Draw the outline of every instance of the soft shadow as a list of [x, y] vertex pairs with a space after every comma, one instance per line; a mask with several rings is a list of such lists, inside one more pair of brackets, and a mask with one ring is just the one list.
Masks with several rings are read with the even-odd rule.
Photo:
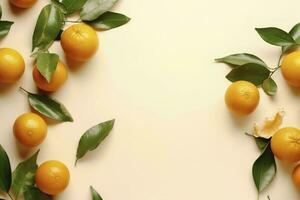
[[13, 90], [15, 89], [15, 84], [0, 84], [0, 94], [3, 94], [8, 93]]
[[240, 129], [245, 127], [247, 123], [248, 125], [249, 121], [249, 118], [252, 118], [248, 116], [244, 116], [232, 113], [233, 112], [227, 112], [227, 114], [229, 117], [230, 119], [231, 117], [233, 124], [237, 127], [235, 128], [239, 128]]
[[84, 66], [85, 62], [81, 62], [77, 61], [71, 59], [66, 56], [65, 57], [66, 63], [69, 68], [72, 72], [76, 72], [78, 71]]
[[15, 139], [14, 138], [17, 149], [18, 152], [20, 157], [23, 159], [26, 159], [27, 158], [37, 150], [36, 148], [30, 148], [26, 147], [21, 144]]
[[10, 3], [9, 4], [10, 10], [12, 11], [14, 15], [22, 15], [23, 14], [29, 10], [27, 7], [27, 9], [25, 8], [19, 8]]
[[293, 95], [298, 96], [300, 96], [300, 88], [298, 88], [288, 85], [289, 90], [291, 91]]

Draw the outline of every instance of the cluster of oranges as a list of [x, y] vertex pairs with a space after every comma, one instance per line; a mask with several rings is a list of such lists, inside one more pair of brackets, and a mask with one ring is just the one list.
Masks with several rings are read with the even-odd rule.
[[[245, 81], [238, 81], [231, 84], [228, 88], [225, 95], [225, 102], [228, 108], [234, 113], [238, 115], [249, 115], [255, 110], [259, 103], [260, 97], [259, 91], [255, 85], [249, 82]], [[294, 163], [300, 161], [300, 130], [296, 128], [291, 127], [287, 127], [279, 130], [274, 134], [271, 140], [271, 149], [274, 154], [278, 159]], [[284, 57], [281, 66], [281, 71], [283, 76], [289, 85], [293, 87], [300, 87], [300, 51], [295, 51], [290, 53]], [[292, 176], [295, 184], [300, 190], [300, 165], [295, 167]]]
[[[97, 34], [94, 29], [87, 25], [82, 23], [79, 23], [71, 26], [64, 31], [61, 36], [61, 45], [67, 57], [73, 60], [83, 62], [92, 57], [96, 52], [98, 48], [99, 42]], [[70, 177], [69, 170], [61, 161], [48, 161], [40, 165], [36, 173], [36, 184], [39, 189], [46, 194], [55, 195], [63, 191], [68, 185]], [[47, 125], [44, 119], [35, 113], [24, 113], [16, 119], [13, 127], [13, 131], [16, 138], [21, 144], [29, 148], [35, 147], [43, 142], [47, 134]], [[0, 48], [0, 84], [12, 84], [17, 82], [23, 75], [25, 68], [25, 63], [23, 58], [20, 53], [13, 49], [9, 48]], [[64, 83], [67, 80], [68, 74], [67, 68], [63, 62], [59, 60], [55, 71], [50, 82], [45, 79], [38, 70], [36, 64], [33, 68], [33, 79], [39, 89], [48, 92], [56, 92]], [[20, 8], [27, 8], [33, 5], [38, 0], [10, 0], [11, 4]]]

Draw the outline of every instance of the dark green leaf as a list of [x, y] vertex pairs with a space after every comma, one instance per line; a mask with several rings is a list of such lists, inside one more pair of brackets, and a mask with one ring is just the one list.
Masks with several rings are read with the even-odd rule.
[[0, 20], [2, 17], [2, 8], [0, 4]]
[[24, 193], [24, 199], [27, 200], [49, 200], [53, 199], [49, 195], [45, 194], [38, 189], [34, 187], [27, 187]]
[[37, 58], [37, 68], [38, 70], [45, 79], [49, 82], [51, 81], [52, 77], [53, 74], [56, 69], [57, 65], [59, 61], [59, 57], [57, 54], [49, 53], [40, 53]]
[[80, 18], [85, 21], [91, 21], [95, 20], [101, 15], [112, 8], [118, 0], [87, 0], [80, 14]]
[[61, 36], [63, 32], [63, 30], [60, 30], [60, 31], [56, 38], [55, 39], [56, 41], [60, 41], [61, 40]]
[[289, 33], [290, 36], [295, 40], [297, 44], [295, 44], [287, 46], [282, 47], [282, 51], [285, 52], [289, 51], [296, 48], [300, 43], [300, 23], [297, 24], [293, 27]]
[[261, 152], [262, 151], [263, 151], [269, 143], [270, 141], [270, 139], [260, 138], [254, 138], [257, 146]]
[[70, 114], [65, 107], [65, 106], [56, 100], [49, 97], [45, 95], [34, 94], [26, 91], [23, 89], [28, 95], [29, 102], [33, 109], [45, 116], [51, 119], [59, 121], [68, 122], [66, 121], [73, 122], [73, 119]]
[[64, 24], [64, 16], [60, 8], [54, 4], [49, 4], [43, 8], [38, 18], [35, 28], [33, 36], [32, 52], [35, 48], [44, 49], [48, 49], [58, 35]]
[[61, 2], [63, 0], [51, 0], [52, 4], [54, 4], [60, 9], [63, 14], [67, 14], [67, 11], [65, 7]]
[[66, 8], [68, 16], [70, 14], [72, 14], [77, 11], [81, 10], [84, 5], [85, 4], [87, 0], [61, 0], [61, 2], [64, 6]]
[[90, 188], [92, 196], [92, 200], [103, 200], [99, 193], [98, 193], [91, 185]]
[[122, 14], [111, 12], [107, 11], [109, 12], [107, 12], [103, 14], [95, 20], [90, 22], [87, 22], [88, 24], [97, 29], [103, 30], [107, 30], [115, 28], [123, 25], [129, 22], [130, 20], [131, 19]]
[[36, 164], [39, 151], [33, 155], [33, 156], [26, 160], [20, 163], [14, 171], [13, 173], [12, 180], [12, 188], [17, 198], [23, 194], [27, 187], [36, 185], [35, 184], [35, 174], [38, 167], [38, 165]]
[[265, 79], [266, 79], [269, 77], [270, 71], [266, 68], [260, 65], [252, 63], [249, 63], [235, 68], [228, 74], [227, 74], [226, 78], [232, 82], [243, 80], [251, 82], [256, 85], [261, 85]]
[[263, 191], [272, 181], [275, 176], [276, 172], [276, 165], [275, 161], [274, 156], [271, 150], [270, 144], [269, 143], [263, 152], [253, 165], [252, 170], [253, 177], [256, 187], [258, 191], [259, 192]]
[[84, 133], [80, 139], [79, 144], [77, 149], [76, 162], [84, 156], [88, 151], [92, 151], [96, 149], [104, 139], [108, 136], [114, 125], [115, 120], [111, 120], [99, 124], [91, 128]]
[[256, 30], [263, 40], [270, 44], [278, 46], [286, 46], [293, 45], [296, 43], [295, 41], [289, 34], [282, 30], [274, 27], [270, 27], [268, 28], [256, 28]]
[[0, 189], [5, 192], [9, 192], [11, 185], [12, 180], [11, 167], [9, 159], [7, 154], [2, 146], [0, 144]]
[[5, 21], [0, 21], [0, 39], [6, 36], [9, 32], [11, 27], [14, 23], [15, 22]]
[[271, 78], [267, 78], [269, 79], [264, 80], [262, 87], [265, 93], [270, 96], [274, 96], [276, 94], [277, 90], [277, 85], [275, 81]]
[[232, 65], [237, 66], [239, 66], [251, 63], [255, 63], [262, 66], [267, 67], [267, 65], [258, 57], [254, 55], [245, 53], [240, 53], [242, 54], [235, 54], [227, 56], [222, 58], [216, 59], [217, 62], [221, 62]]

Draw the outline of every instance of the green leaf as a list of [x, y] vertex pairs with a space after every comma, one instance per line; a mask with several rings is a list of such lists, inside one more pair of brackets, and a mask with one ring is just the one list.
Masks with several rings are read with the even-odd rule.
[[70, 114], [65, 107], [65, 106], [56, 100], [49, 97], [45, 95], [34, 94], [27, 91], [21, 88], [22, 90], [28, 94], [28, 96], [29, 102], [33, 109], [40, 113], [41, 114], [51, 119], [63, 122], [73, 122], [73, 119]]
[[246, 53], [242, 53], [240, 54], [235, 54], [231, 55], [221, 58], [215, 59], [216, 62], [220, 62], [225, 63], [230, 65], [239, 66], [251, 63], [253, 63], [266, 67], [268, 66], [258, 57], [254, 55]]
[[53, 73], [55, 72], [57, 65], [59, 61], [59, 57], [57, 54], [49, 53], [40, 53], [37, 58], [37, 68], [38, 70], [41, 74], [47, 81], [48, 82], [50, 82], [52, 78]]
[[270, 139], [260, 138], [254, 138], [257, 146], [261, 152], [262, 151], [263, 151], [269, 143], [270, 141]]
[[11, 167], [9, 159], [7, 154], [2, 146], [0, 144], [0, 189], [4, 192], [8, 193], [10, 189], [12, 180]]
[[44, 49], [48, 49], [58, 35], [64, 24], [64, 16], [61, 10], [57, 5], [53, 4], [49, 4], [44, 7], [41, 12], [38, 18], [35, 28], [33, 36], [32, 52], [35, 48]]
[[265, 79], [266, 79], [269, 77], [270, 71], [266, 68], [260, 65], [252, 63], [248, 63], [250, 64], [246, 64], [233, 69], [229, 74], [227, 74], [226, 78], [232, 82], [243, 80], [248, 81], [256, 85], [261, 85]]
[[277, 46], [286, 46], [293, 45], [296, 43], [295, 41], [289, 34], [282, 30], [274, 27], [270, 27], [266, 28], [257, 28], [255, 29], [264, 41], [265, 41], [270, 44]]
[[252, 169], [252, 171], [254, 182], [258, 191], [259, 192], [263, 191], [272, 181], [276, 174], [276, 165], [275, 161], [274, 156], [271, 150], [270, 144], [268, 144], [263, 152], [259, 157], [254, 163]]
[[36, 164], [39, 151], [37, 151], [33, 156], [26, 160], [20, 163], [14, 171], [12, 177], [12, 188], [17, 198], [23, 194], [27, 187], [36, 185], [35, 184], [35, 174], [38, 167], [38, 165]]
[[123, 25], [129, 22], [130, 20], [130, 18], [122, 14], [112, 12], [108, 11], [103, 14], [95, 20], [86, 23], [97, 29], [104, 30], [109, 30]]
[[84, 156], [88, 151], [92, 151], [96, 149], [104, 139], [108, 136], [114, 125], [115, 120], [111, 120], [99, 124], [91, 128], [84, 133], [80, 139], [79, 144], [77, 149], [76, 162]]
[[67, 14], [67, 11], [65, 7], [61, 2], [63, 0], [51, 0], [51, 3], [55, 5], [60, 9], [63, 14]]
[[269, 79], [264, 80], [262, 87], [265, 93], [270, 96], [274, 96], [276, 94], [277, 90], [277, 85], [275, 81], [271, 78], [267, 78]]
[[92, 200], [103, 200], [99, 193], [98, 193], [91, 185], [90, 188], [92, 196]]
[[0, 4], [0, 20], [2, 17], [2, 8]]
[[11, 27], [14, 23], [15, 22], [5, 21], [0, 21], [0, 39], [6, 36], [9, 32], [10, 31]]
[[47, 195], [42, 192], [37, 188], [33, 187], [27, 187], [24, 193], [24, 199], [27, 200], [50, 200], [52, 199], [51, 196]]
[[112, 8], [118, 0], [87, 0], [87, 1], [82, 10], [80, 14], [80, 18], [85, 21], [91, 21], [96, 20], [99, 16], [103, 14]]
[[293, 27], [289, 33], [290, 36], [294, 39], [297, 44], [290, 45], [282, 47], [282, 52], [284, 53], [291, 50], [296, 48], [300, 43], [300, 23], [297, 24]]
[[64, 6], [66, 8], [67, 14], [68, 15], [72, 14], [77, 11], [81, 10], [84, 5], [87, 1], [88, 0], [61, 0], [61, 2]]

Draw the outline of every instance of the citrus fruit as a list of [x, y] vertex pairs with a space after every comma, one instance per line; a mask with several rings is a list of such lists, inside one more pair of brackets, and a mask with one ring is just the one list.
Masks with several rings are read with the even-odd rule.
[[16, 137], [19, 142], [25, 146], [30, 147], [34, 147], [42, 143], [44, 140], [47, 134], [47, 126], [44, 120], [39, 115], [32, 113], [25, 113], [18, 117], [15, 122], [13, 128], [15, 137]]
[[55, 195], [61, 192], [68, 186], [70, 177], [69, 171], [67, 167], [61, 162], [60, 161], [50, 160], [52, 161], [47, 161], [40, 165], [37, 170], [35, 179], [37, 187], [43, 192], [50, 195]]
[[81, 23], [80, 24], [76, 24], [71, 26], [65, 30], [62, 34], [61, 39], [61, 44], [63, 49], [67, 56], [68, 57], [76, 61], [78, 61], [82, 62], [87, 60], [93, 56], [96, 52], [98, 48], [99, 43], [97, 34], [95, 30], [91, 27], [85, 24]]
[[296, 87], [300, 87], [300, 51], [296, 51], [287, 55], [283, 60], [281, 66], [281, 71], [283, 76], [289, 85]]
[[291, 162], [295, 162], [300, 160], [300, 130], [296, 128], [291, 127], [287, 127], [279, 130], [274, 134], [271, 140], [271, 145], [272, 151], [274, 154], [278, 159], [287, 161]]
[[296, 166], [293, 171], [292, 176], [293, 181], [295, 185], [299, 190], [300, 188], [300, 164]]
[[34, 5], [32, 4], [35, 4], [37, 0], [10, 0], [11, 4], [12, 4], [17, 7], [22, 8], [28, 8], [32, 6]]
[[249, 82], [245, 81], [239, 81], [232, 83], [227, 89], [227, 90], [225, 94], [225, 102], [228, 108], [233, 112], [237, 114], [243, 115], [247, 115], [253, 112], [256, 108], [259, 103], [260, 95], [258, 90], [256, 86], [253, 84]]
[[45, 91], [50, 92], [54, 92], [58, 90], [64, 83], [66, 80], [68, 76], [68, 73], [66, 68], [64, 64], [60, 61], [59, 61], [57, 65], [56, 69], [53, 74], [52, 77], [51, 81], [49, 82], [44, 78], [38, 70], [37, 66], [35, 64], [33, 71], [33, 78], [38, 88]]
[[23, 58], [16, 50], [8, 48], [1, 48], [0, 51], [0, 83], [14, 83], [18, 81], [20, 79], [24, 72], [25, 68], [25, 63]]

